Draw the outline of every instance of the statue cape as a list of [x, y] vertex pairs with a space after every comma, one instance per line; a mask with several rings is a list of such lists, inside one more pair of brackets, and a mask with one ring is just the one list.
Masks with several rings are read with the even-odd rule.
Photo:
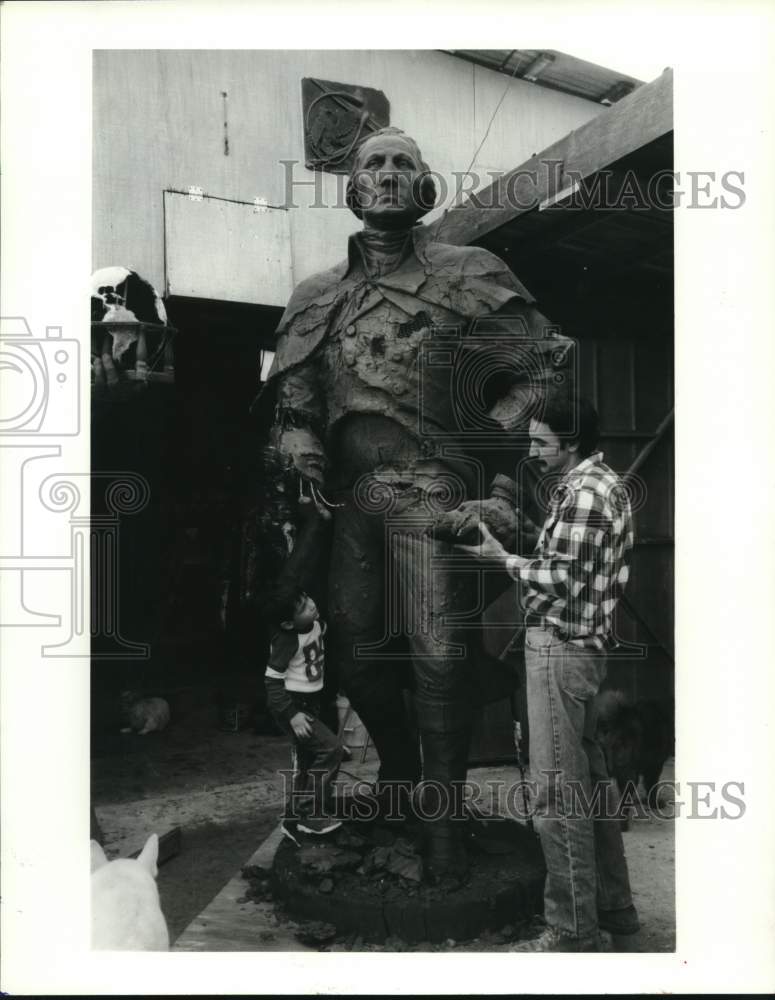
[[[468, 319], [492, 314], [512, 300], [531, 305], [536, 300], [500, 259], [485, 249], [432, 242], [425, 237], [426, 226], [418, 225], [412, 230], [413, 250], [394, 272], [370, 282], [374, 291], [418, 313], [425, 303], [438, 306]], [[295, 289], [278, 325], [275, 357], [268, 380], [251, 408], [256, 416], [274, 394], [274, 382], [277, 377], [307, 360], [324, 341], [337, 317], [340, 305], [354, 285], [347, 281], [356, 247], [354, 234], [350, 238], [349, 257], [331, 268], [302, 281]]]

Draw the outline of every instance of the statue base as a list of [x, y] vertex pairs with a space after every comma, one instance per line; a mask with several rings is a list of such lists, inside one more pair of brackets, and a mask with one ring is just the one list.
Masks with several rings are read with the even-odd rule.
[[434, 885], [424, 881], [420, 846], [421, 832], [416, 825], [347, 820], [338, 831], [323, 838], [297, 833], [298, 844], [286, 837], [276, 853], [271, 874], [272, 896], [294, 920], [319, 921], [336, 926], [337, 936], [356, 932], [367, 942], [380, 943], [393, 936], [408, 943], [460, 941], [526, 921], [542, 911], [545, 869], [541, 848], [535, 835], [520, 823], [503, 817], [471, 818], [465, 821], [465, 839], [470, 871], [462, 881], [451, 876]]

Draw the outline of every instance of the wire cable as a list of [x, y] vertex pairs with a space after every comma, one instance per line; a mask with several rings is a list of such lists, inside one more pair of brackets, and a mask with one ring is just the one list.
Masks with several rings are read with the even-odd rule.
[[[462, 185], [462, 178], [469, 173], [490, 133], [491, 128], [516, 74], [520, 64], [517, 62], [507, 82], [503, 92], [491, 116], [483, 137], [475, 151], [469, 164], [465, 172], [461, 177], [460, 182]], [[449, 208], [446, 208], [440, 226], [435, 238], [436, 242], [441, 242], [441, 235], [449, 213]], [[459, 185], [455, 193], [455, 198], [457, 198], [461, 187]]]

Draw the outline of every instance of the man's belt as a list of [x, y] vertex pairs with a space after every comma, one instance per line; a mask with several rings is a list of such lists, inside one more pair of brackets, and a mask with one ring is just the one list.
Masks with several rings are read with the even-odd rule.
[[533, 612], [526, 612], [523, 623], [526, 628], [531, 627], [536, 627], [548, 629], [552, 631], [560, 641], [568, 641], [576, 639], [599, 639], [603, 649], [612, 649], [619, 645], [617, 641], [612, 635], [602, 636], [574, 636], [553, 622], [544, 617]]
[[568, 641], [571, 637], [569, 633], [544, 617], [532, 612], [526, 612], [523, 623], [525, 627], [536, 627], [550, 629], [562, 641]]

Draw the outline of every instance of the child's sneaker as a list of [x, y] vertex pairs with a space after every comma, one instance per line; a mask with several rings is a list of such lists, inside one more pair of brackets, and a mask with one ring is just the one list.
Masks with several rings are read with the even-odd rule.
[[297, 828], [299, 832], [321, 836], [328, 835], [341, 827], [341, 821], [328, 817], [315, 817], [309, 816], [299, 820]]

